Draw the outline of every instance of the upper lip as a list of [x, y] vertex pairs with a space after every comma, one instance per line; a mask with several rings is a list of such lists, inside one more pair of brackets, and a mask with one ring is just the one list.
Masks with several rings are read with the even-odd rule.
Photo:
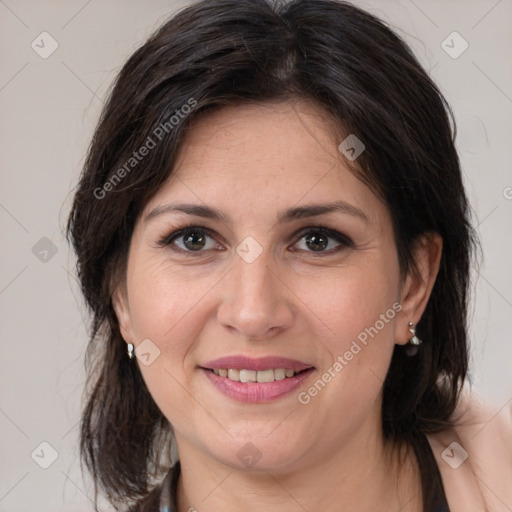
[[259, 371], [260, 370], [284, 368], [282, 369], [291, 369], [298, 372], [314, 366], [297, 360], [276, 356], [269, 356], [258, 358], [254, 358], [242, 355], [232, 355], [223, 357], [207, 362], [201, 367], [211, 369], [243, 369]]

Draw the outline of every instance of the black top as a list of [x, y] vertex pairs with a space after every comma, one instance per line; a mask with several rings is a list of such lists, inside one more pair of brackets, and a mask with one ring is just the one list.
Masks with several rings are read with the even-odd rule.
[[[177, 485], [180, 472], [180, 463], [178, 460], [167, 474], [161, 485], [155, 488], [152, 492], [128, 511], [131, 512], [175, 512], [177, 508], [176, 498], [177, 494]], [[434, 507], [430, 512], [449, 512], [449, 510], [443, 490], [442, 495], [437, 500], [440, 505]]]

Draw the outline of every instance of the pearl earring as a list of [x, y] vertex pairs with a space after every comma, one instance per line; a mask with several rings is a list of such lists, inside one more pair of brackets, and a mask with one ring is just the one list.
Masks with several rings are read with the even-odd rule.
[[418, 346], [422, 343], [422, 340], [417, 337], [416, 332], [415, 325], [411, 322], [409, 322], [409, 332], [410, 332], [412, 336], [409, 342], [411, 345]]
[[404, 347], [406, 347], [405, 351], [408, 356], [413, 356], [417, 354], [419, 350], [419, 347], [423, 341], [417, 337], [416, 332], [415, 325], [411, 322], [409, 322], [409, 331], [412, 336], [409, 341], [409, 343]]

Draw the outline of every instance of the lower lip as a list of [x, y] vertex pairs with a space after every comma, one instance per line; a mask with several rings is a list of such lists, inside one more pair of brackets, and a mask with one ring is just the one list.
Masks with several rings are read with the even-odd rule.
[[290, 393], [301, 385], [303, 381], [309, 377], [314, 370], [313, 368], [306, 370], [295, 376], [276, 381], [269, 382], [265, 383], [251, 382], [246, 383], [235, 381], [225, 377], [220, 377], [208, 369], [203, 369], [203, 371], [215, 387], [222, 393], [230, 398], [240, 402], [253, 403], [263, 403], [280, 398]]

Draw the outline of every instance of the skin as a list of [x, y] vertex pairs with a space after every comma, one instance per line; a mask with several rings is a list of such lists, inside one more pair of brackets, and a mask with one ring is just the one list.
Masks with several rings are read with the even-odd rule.
[[[435, 234], [423, 237], [415, 251], [420, 275], [401, 276], [389, 210], [374, 193], [348, 170], [326, 113], [314, 104], [292, 99], [281, 103], [226, 107], [196, 121], [181, 147], [173, 174], [146, 206], [134, 229], [124, 281], [113, 295], [124, 341], [137, 345], [149, 338], [161, 353], [148, 367], [136, 361], [152, 396], [174, 428], [182, 469], [178, 490], [179, 511], [255, 510], [307, 511], [421, 510], [420, 482], [415, 458], [406, 450], [399, 472], [395, 450], [382, 441], [380, 412], [383, 384], [394, 346], [409, 342], [408, 322], [418, 323], [426, 305], [438, 270], [443, 241]], [[276, 355], [311, 363], [316, 369], [298, 391], [266, 404], [241, 404], [221, 394], [198, 367], [209, 360], [234, 353], [257, 357]], [[297, 401], [298, 392], [306, 390], [351, 346], [352, 341], [398, 301], [402, 308], [307, 405]], [[339, 211], [279, 224], [277, 215], [287, 208], [341, 200], [361, 209], [369, 222]], [[174, 241], [183, 252], [157, 242], [188, 222], [212, 230], [204, 248], [187, 256], [182, 237]], [[323, 254], [308, 247], [303, 229], [320, 224], [350, 237], [354, 246], [340, 245], [332, 236], [325, 251], [339, 247], [339, 251]], [[177, 212], [168, 212], [146, 219], [149, 212], [170, 202], [209, 205], [232, 217], [230, 223]], [[250, 264], [238, 255], [236, 247], [250, 235], [264, 251]], [[254, 466], [246, 467], [236, 453], [251, 442], [262, 457]]]

